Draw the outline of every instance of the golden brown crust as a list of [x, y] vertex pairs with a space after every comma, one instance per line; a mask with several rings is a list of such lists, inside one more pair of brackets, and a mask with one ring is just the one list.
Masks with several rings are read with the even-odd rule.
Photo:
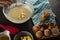
[[41, 31], [37, 31], [36, 33], [36, 37], [39, 38], [40, 38], [44, 35], [43, 34]]
[[0, 4], [0, 7], [4, 7], [4, 5]]
[[44, 35], [47, 37], [49, 37], [51, 32], [49, 31], [51, 30], [48, 29], [44, 30]]
[[38, 26], [33, 26], [33, 27], [34, 32], [36, 32], [40, 30], [40, 27]]
[[50, 15], [49, 11], [45, 11], [43, 15], [40, 17], [42, 22], [43, 21], [44, 21], [48, 19]]

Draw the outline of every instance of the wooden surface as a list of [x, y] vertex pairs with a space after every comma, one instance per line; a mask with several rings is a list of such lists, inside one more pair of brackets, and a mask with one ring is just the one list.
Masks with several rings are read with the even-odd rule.
[[[60, 26], [60, 0], [49, 0], [49, 1], [51, 5], [51, 7], [53, 11], [56, 15], [57, 22], [58, 26]], [[60, 28], [60, 27], [59, 27], [59, 28]]]

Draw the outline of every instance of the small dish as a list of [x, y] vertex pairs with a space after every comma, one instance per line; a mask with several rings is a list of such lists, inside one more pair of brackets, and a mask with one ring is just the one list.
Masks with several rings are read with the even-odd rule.
[[9, 34], [10, 32], [6, 30], [4, 32], [0, 32], [0, 40], [11, 40], [11, 38]]
[[21, 38], [19, 37], [26, 36], [30, 36], [32, 40], [34, 40], [32, 34], [26, 31], [23, 31], [21, 32], [16, 35], [15, 34], [14, 40], [19, 40]]

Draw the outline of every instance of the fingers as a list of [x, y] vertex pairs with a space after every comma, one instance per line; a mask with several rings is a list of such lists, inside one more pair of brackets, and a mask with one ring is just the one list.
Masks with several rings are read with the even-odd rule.
[[12, 3], [8, 1], [0, 1], [0, 7], [3, 7], [8, 5]]
[[5, 1], [5, 3], [10, 4], [13, 2]]
[[8, 0], [9, 2], [13, 2], [13, 0]]
[[[3, 1], [12, 3], [14, 1], [12, 0], [2, 0]], [[1, 1], [1, 0], [0, 0], [0, 1]]]
[[4, 7], [4, 6], [8, 4], [3, 1], [0, 1], [0, 7]]
[[0, 4], [0, 7], [4, 7], [4, 5]]
[[8, 3], [4, 1], [0, 1], [0, 4], [3, 4], [4, 5]]
[[13, 0], [2, 0], [5, 1], [13, 2]]

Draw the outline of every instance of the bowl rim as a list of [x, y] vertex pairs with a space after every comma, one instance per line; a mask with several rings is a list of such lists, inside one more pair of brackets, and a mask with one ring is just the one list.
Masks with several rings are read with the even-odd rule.
[[6, 30], [0, 33], [1, 34], [6, 35], [9, 39], [10, 40], [11, 40], [10, 33], [8, 30]]
[[[31, 11], [31, 15], [26, 19], [22, 21], [16, 22], [8, 18], [10, 17], [6, 15], [5, 11], [4, 11], [6, 7], [2, 7], [4, 8], [2, 10], [4, 15], [6, 19], [13, 23], [19, 24], [24, 23], [30, 19], [33, 14], [34, 8], [33, 4], [32, 6], [33, 10]], [[20, 5], [24, 4], [22, 3], [14, 3], [9, 6], [7, 6], [7, 8], [11, 6]], [[29, 7], [28, 4], [27, 6]]]
[[22, 31], [20, 32], [14, 36], [14, 40], [15, 40], [16, 36], [21, 33], [28, 33], [32, 39], [33, 40], [34, 40], [34, 39], [31, 33], [27, 31]]

